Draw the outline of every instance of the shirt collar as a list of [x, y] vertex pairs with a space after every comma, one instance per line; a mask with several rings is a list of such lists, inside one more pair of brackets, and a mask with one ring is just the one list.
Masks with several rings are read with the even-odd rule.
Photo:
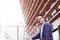
[[43, 26], [45, 24], [45, 20], [42, 25], [40, 26]]

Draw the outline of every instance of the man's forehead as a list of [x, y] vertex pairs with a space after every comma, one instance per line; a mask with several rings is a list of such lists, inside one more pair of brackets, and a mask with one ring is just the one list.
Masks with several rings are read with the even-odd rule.
[[44, 18], [42, 16], [38, 16], [37, 18]]
[[36, 16], [36, 19], [43, 18], [42, 16], [38, 16], [37, 18]]

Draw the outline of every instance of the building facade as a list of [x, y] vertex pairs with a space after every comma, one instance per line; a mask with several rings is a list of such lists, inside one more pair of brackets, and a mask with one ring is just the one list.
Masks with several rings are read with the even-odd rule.
[[[25, 26], [26, 30], [26, 38], [25, 36], [26, 40], [31, 40], [31, 38], [34, 34], [38, 32], [39, 28], [39, 26], [36, 26], [36, 16], [39, 14], [43, 15], [43, 16], [45, 20], [46, 21], [50, 22], [53, 26], [54, 30], [53, 28], [53, 33], [57, 31], [58, 29], [59, 31], [58, 31], [60, 35], [60, 1], [60, 0], [20, 0], [21, 7], [23, 12], [26, 23], [26, 28]], [[56, 29], [57, 29], [57, 30], [56, 31]]]

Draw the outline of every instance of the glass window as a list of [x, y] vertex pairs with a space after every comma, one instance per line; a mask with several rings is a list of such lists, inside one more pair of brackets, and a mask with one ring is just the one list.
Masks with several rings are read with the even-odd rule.
[[[60, 20], [59, 18], [52, 23], [54, 31], [56, 29], [56, 27], [57, 29], [60, 24], [59, 20]], [[59, 40], [59, 31], [58, 30], [54, 32], [53, 33], [53, 39], [55, 40]]]
[[58, 7], [58, 11], [60, 11], [60, 4]]
[[17, 27], [5, 27], [5, 36], [6, 40], [10, 39], [11, 40], [16, 40], [17, 38]]
[[54, 32], [53, 35], [53, 40], [59, 40], [59, 31], [58, 30]]
[[[54, 32], [53, 33], [53, 39], [55, 40], [59, 40], [59, 31], [58, 30]], [[58, 28], [58, 23], [57, 25], [53, 25], [53, 27], [54, 29]]]
[[49, 19], [50, 19], [56, 14], [56, 10], [54, 10], [51, 14]]
[[60, 5], [59, 4], [58, 9], [60, 9]]
[[54, 10], [51, 15], [54, 16], [56, 14], [56, 10]]
[[52, 8], [57, 0], [55, 0], [50, 4], [50, 8]]

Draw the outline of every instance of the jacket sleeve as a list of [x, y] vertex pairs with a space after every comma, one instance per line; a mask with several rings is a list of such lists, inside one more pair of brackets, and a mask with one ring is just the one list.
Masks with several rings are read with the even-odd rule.
[[40, 32], [37, 33], [37, 34], [32, 37], [32, 39], [36, 39], [40, 38]]

